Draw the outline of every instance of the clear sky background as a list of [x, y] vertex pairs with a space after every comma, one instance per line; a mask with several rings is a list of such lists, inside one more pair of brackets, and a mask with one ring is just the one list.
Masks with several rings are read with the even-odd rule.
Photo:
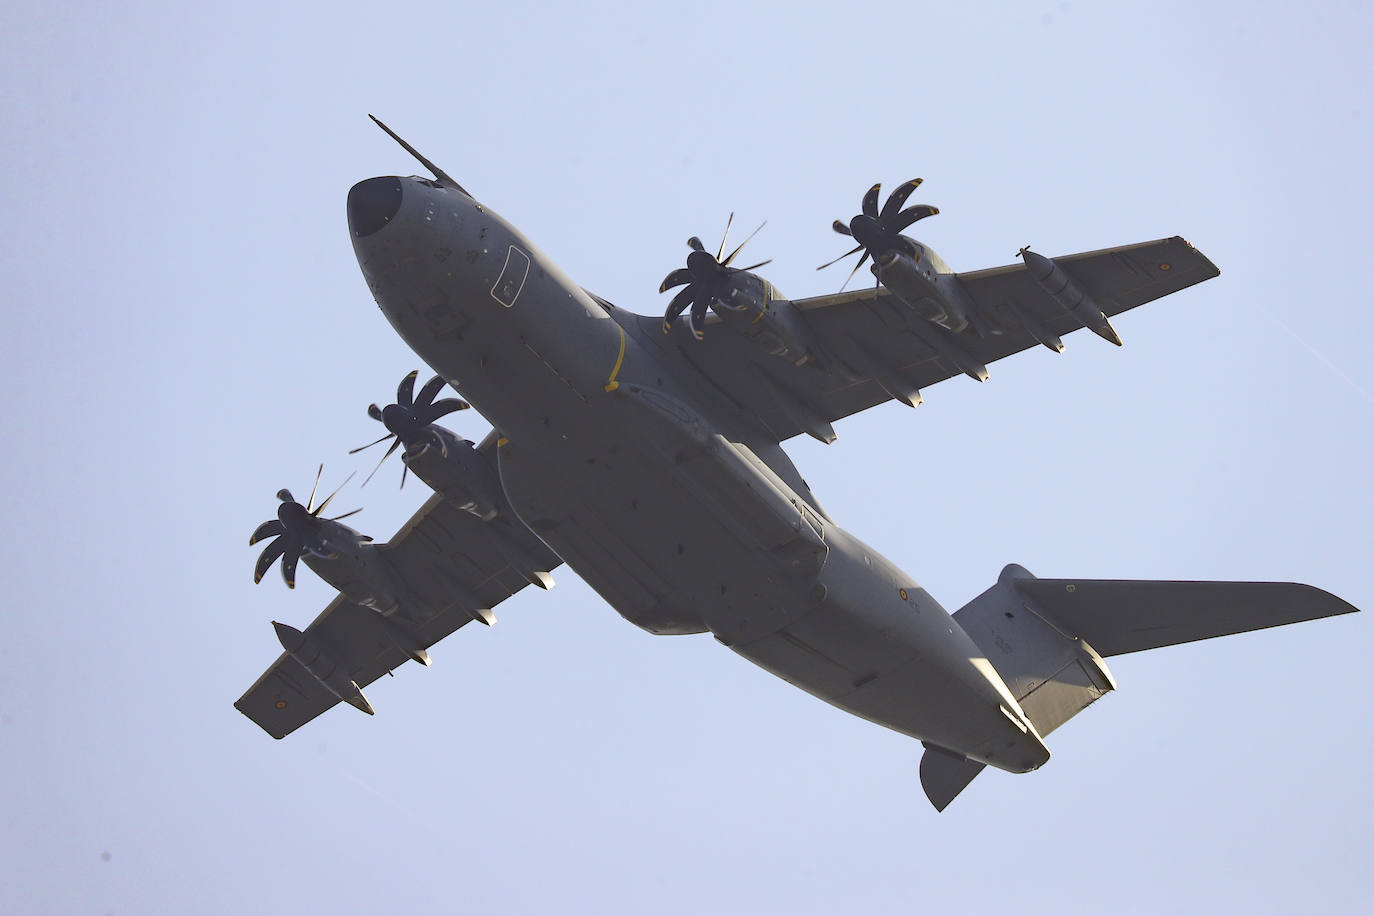
[[[911, 572], [952, 612], [1016, 560], [1042, 576], [1308, 581], [1374, 610], [1370, 570], [1374, 396], [1370, 283], [1372, 7], [1364, 3], [1017, 3], [667, 4], [345, 4], [205, 6], [87, 2], [8, 5], [0, 29], [0, 285], [6, 291], [0, 361], [9, 408], [0, 474], [6, 531], [0, 645], [0, 908], [5, 913], [638, 913], [1366, 911], [1373, 815], [1369, 613], [1112, 660], [1121, 689], [1052, 736], [1053, 761], [1034, 775], [986, 772], [941, 816], [920, 791], [917, 743], [825, 706], [702, 637], [651, 637], [623, 621], [565, 567], [552, 593], [527, 590], [499, 608], [496, 628], [467, 628], [435, 649], [433, 669], [410, 666], [368, 689], [376, 718], [342, 707], [276, 743], [230, 706], [279, 652], [268, 620], [308, 623], [332, 595], [311, 573], [290, 593], [275, 573], [254, 587], [249, 532], [274, 513], [279, 486], [306, 492], [320, 460], [330, 485], [379, 456], [345, 454], [379, 434], [363, 410], [418, 364], [374, 307], [350, 249], [343, 202], [355, 180], [420, 169], [365, 118], [373, 111], [539, 244], [579, 282], [629, 310], [661, 312], [658, 282], [684, 260], [688, 235], [715, 240], [728, 214], [769, 225], [749, 246], [784, 293], [797, 298], [837, 289], [844, 271], [813, 269], [845, 249], [829, 222], [852, 215], [869, 184], [925, 176], [918, 199], [942, 209], [918, 234], [961, 271], [1006, 264], [1024, 244], [1050, 256], [1182, 234], [1217, 263], [1222, 277], [1119, 318], [1123, 350], [1078, 331], [1061, 357], [1040, 349], [992, 366], [987, 385], [959, 377], [930, 389], [918, 411], [890, 404], [838, 424], [839, 443], [792, 442], [788, 448], [834, 518]], [[335, 502], [380, 541], [427, 496], [418, 480], [397, 492], [398, 465]], [[476, 440], [487, 426], [469, 413], [451, 427]]]

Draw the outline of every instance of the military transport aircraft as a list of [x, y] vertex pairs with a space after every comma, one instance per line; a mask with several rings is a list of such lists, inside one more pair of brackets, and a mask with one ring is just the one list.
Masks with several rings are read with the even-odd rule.
[[[713, 254], [694, 236], [686, 264], [667, 275], [660, 292], [680, 287], [662, 320], [625, 312], [576, 284], [521, 233], [378, 121], [433, 177], [376, 177], [354, 185], [347, 196], [347, 218], [361, 271], [387, 320], [437, 376], [414, 394], [415, 372], [402, 379], [395, 403], [369, 410], [403, 463], [435, 492], [390, 541], [381, 545], [323, 514], [331, 497], [303, 506], [282, 489], [278, 514], [254, 531], [250, 543], [271, 538], [256, 567], [258, 581], [277, 559], [290, 586], [299, 558], [340, 593], [305, 630], [274, 622], [284, 653], [234, 705], [276, 739], [342, 701], [372, 714], [361, 688], [410, 660], [429, 665], [428, 648], [470, 621], [492, 624], [492, 607], [529, 584], [549, 589], [552, 569], [565, 562], [627, 620], [656, 634], [709, 633], [734, 652], [836, 707], [915, 738], [926, 746], [919, 772], [927, 796], [941, 811], [987, 765], [1020, 774], [1050, 759], [1044, 737], [1116, 686], [1105, 659], [1115, 655], [1355, 611], [1323, 590], [1299, 584], [1040, 579], [1015, 564], [953, 616], [903, 571], [832, 521], [779, 445], [800, 433], [831, 443], [834, 421], [891, 399], [916, 407], [925, 388], [959, 374], [986, 381], [990, 363], [1036, 345], [1062, 352], [1062, 336], [1082, 327], [1119, 346], [1110, 317], [1219, 275], [1211, 261], [1178, 237], [1050, 259], [1023, 247], [1020, 264], [956, 274], [932, 249], [902, 233], [935, 208], [905, 203], [920, 181], [900, 185], [879, 207], [880, 186], [869, 188], [857, 216], [832, 228], [855, 242], [856, 270], [871, 258], [877, 286], [792, 302], [750, 268], [733, 266], [742, 246]], [[476, 445], [434, 423], [469, 403], [493, 424], [492, 433]], [[466, 399], [436, 398], [446, 382]]]

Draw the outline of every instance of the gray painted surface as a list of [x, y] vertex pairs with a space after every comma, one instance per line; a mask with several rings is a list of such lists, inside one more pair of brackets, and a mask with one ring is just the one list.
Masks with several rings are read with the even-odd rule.
[[[358, 689], [410, 658], [427, 665], [424, 649], [470, 619], [490, 623], [490, 607], [527, 583], [551, 587], [550, 569], [565, 561], [624, 618], [655, 634], [710, 633], [740, 656], [835, 706], [928, 744], [921, 779], [941, 811], [983, 765], [1027, 773], [1050, 759], [1042, 738], [1116, 685], [1095, 645], [1106, 655], [1353, 611], [1320, 590], [1261, 585], [1042, 581], [1010, 566], [997, 585], [952, 618], [915, 580], [829, 519], [778, 444], [800, 432], [831, 443], [833, 421], [892, 397], [914, 407], [922, 387], [961, 373], [986, 382], [989, 363], [1039, 344], [1060, 352], [1060, 338], [1081, 326], [1120, 345], [1108, 317], [1217, 275], [1213, 264], [1179, 237], [1052, 259], [1021, 249], [1024, 265], [958, 275], [919, 241], [858, 226], [880, 286], [867, 292], [792, 303], [753, 273], [729, 266], [734, 256], [710, 255], [694, 237], [690, 262], [663, 283], [683, 285], [661, 327], [585, 292], [513, 226], [435, 168], [436, 180], [383, 177], [359, 182], [348, 195], [348, 215], [358, 262], [377, 303], [406, 343], [494, 425], [495, 431], [480, 450], [416, 419], [388, 421], [405, 460], [438, 494], [389, 545], [352, 547], [306, 561], [344, 594], [304, 632], [282, 642], [289, 650], [236, 705], [277, 738], [342, 699], [372, 713]], [[375, 419], [394, 419], [410, 408], [413, 374], [398, 388], [398, 407], [371, 408]], [[310, 645], [313, 664], [287, 642]], [[426, 410], [439, 378], [420, 399]]]

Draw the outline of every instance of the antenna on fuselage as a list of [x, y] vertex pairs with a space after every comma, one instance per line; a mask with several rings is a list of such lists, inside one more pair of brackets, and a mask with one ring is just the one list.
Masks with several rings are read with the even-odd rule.
[[446, 173], [421, 154], [412, 146], [381, 121], [373, 115], [369, 114], [369, 118], [423, 165], [427, 169], [431, 171], [441, 186], [453, 188], [470, 197], [473, 196]]

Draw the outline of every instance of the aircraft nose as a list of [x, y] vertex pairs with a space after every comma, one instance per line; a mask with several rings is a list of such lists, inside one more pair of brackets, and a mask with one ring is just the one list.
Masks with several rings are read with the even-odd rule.
[[368, 236], [382, 229], [399, 211], [402, 199], [402, 183], [398, 177], [378, 177], [365, 180], [356, 184], [350, 189], [347, 200], [347, 218], [352, 235], [356, 238]]

